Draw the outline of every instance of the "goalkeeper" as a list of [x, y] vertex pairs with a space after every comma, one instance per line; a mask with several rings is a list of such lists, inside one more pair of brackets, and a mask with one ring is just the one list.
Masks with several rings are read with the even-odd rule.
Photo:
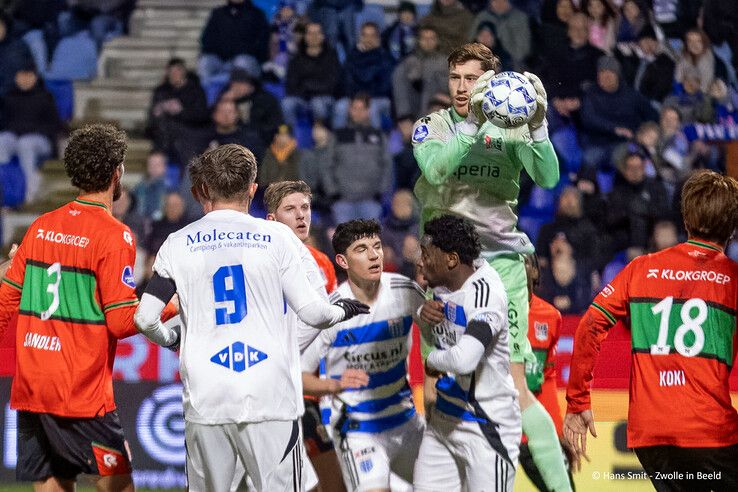
[[571, 490], [555, 426], [544, 408], [527, 388], [524, 363], [535, 360], [527, 337], [528, 303], [527, 280], [523, 256], [534, 252], [534, 248], [526, 234], [516, 228], [520, 173], [523, 168], [540, 187], [553, 188], [559, 180], [558, 160], [548, 136], [545, 116], [547, 105], [545, 89], [536, 75], [525, 73], [537, 91], [537, 109], [529, 123], [518, 128], [502, 129], [488, 122], [480, 110], [488, 82], [499, 68], [499, 60], [488, 48], [478, 43], [470, 43], [454, 50], [449, 57], [449, 90], [452, 101], [452, 108], [433, 113], [419, 120], [413, 130], [414, 154], [422, 173], [415, 186], [415, 193], [422, 206], [421, 224], [440, 215], [451, 213], [472, 221], [481, 238], [482, 255], [499, 274], [507, 292], [510, 341], [511, 369], [520, 400], [523, 430], [529, 439], [529, 448], [549, 490], [558, 492]]

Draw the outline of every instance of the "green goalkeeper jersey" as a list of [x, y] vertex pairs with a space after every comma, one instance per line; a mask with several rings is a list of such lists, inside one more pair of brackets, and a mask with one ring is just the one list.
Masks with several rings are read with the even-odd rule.
[[422, 207], [421, 226], [429, 219], [448, 213], [466, 218], [474, 224], [481, 238], [483, 254], [487, 259], [506, 253], [532, 253], [534, 248], [526, 234], [517, 229], [517, 204], [520, 188], [519, 181], [521, 169], [525, 169], [535, 183], [544, 188], [552, 188], [559, 182], [559, 163], [550, 140], [533, 142], [527, 126], [511, 129], [503, 129], [487, 122], [477, 130], [475, 125], [467, 121], [452, 108], [433, 113], [419, 120], [413, 130], [414, 154], [422, 173], [415, 186], [415, 193]]

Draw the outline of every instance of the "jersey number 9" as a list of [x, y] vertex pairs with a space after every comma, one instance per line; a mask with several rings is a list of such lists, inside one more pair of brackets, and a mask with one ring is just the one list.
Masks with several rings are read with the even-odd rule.
[[233, 309], [231, 310], [229, 305], [222, 307], [216, 307], [215, 311], [216, 321], [216, 325], [234, 324], [238, 323], [244, 319], [247, 313], [247, 304], [244, 271], [242, 265], [232, 265], [220, 267], [213, 276], [213, 284], [214, 298], [216, 305], [220, 303], [232, 303]]

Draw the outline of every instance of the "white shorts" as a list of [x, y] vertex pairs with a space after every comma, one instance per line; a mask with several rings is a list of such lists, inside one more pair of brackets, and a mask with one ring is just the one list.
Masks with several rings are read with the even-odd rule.
[[236, 480], [237, 468], [245, 468], [249, 481], [249, 485], [253, 484], [253, 490], [266, 492], [277, 491], [305, 491], [305, 478], [303, 474], [303, 464], [304, 454], [300, 445], [301, 438], [297, 421], [269, 421], [257, 423], [205, 425], [186, 422], [185, 433], [187, 452], [187, 468], [188, 490], [194, 492], [228, 492]]
[[425, 426], [424, 420], [416, 413], [410, 420], [398, 427], [377, 434], [349, 432], [344, 440], [339, 437], [337, 451], [345, 485], [349, 492], [358, 492], [376, 489], [390, 489], [391, 472], [412, 484], [414, 466], [422, 439]]
[[[443, 492], [455, 492], [463, 490], [478, 492], [512, 492], [518, 458], [521, 435], [521, 426], [518, 413], [518, 420], [505, 418], [500, 420], [509, 424], [481, 424], [477, 422], [463, 421], [443, 414], [434, 409], [430, 413], [430, 417], [415, 466], [414, 475], [414, 492], [437, 492], [441, 483]], [[512, 409], [510, 418], [518, 409]]]

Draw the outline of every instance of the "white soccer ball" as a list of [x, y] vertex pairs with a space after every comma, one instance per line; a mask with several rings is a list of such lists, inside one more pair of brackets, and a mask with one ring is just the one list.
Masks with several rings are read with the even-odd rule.
[[523, 75], [517, 72], [507, 71], [495, 75], [489, 80], [482, 105], [482, 111], [487, 119], [496, 126], [503, 128], [515, 128], [528, 123], [535, 112], [537, 107], [536, 98], [537, 94], [531, 82]]

